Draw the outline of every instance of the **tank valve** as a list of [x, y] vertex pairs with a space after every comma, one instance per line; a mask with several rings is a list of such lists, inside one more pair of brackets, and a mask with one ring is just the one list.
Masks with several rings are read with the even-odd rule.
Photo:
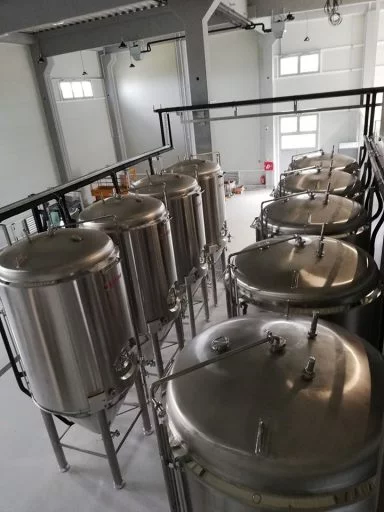
[[302, 373], [302, 378], [307, 381], [312, 381], [315, 376], [315, 372], [316, 358], [312, 355], [308, 360], [308, 361]]
[[299, 235], [297, 235], [295, 241], [295, 246], [301, 248], [303, 248], [304, 247], [306, 243], [304, 239]]
[[267, 331], [267, 338], [270, 345], [270, 351], [273, 353], [279, 353], [283, 352], [286, 346], [286, 339], [280, 336], [275, 336], [271, 331]]
[[221, 354], [227, 352], [230, 348], [230, 342], [228, 337], [224, 336], [221, 336], [211, 341], [211, 350], [216, 353]]
[[320, 315], [316, 312], [314, 312], [313, 315], [311, 324], [310, 329], [307, 336], [309, 338], [308, 339], [312, 340], [316, 338], [317, 336], [317, 327], [319, 316]]

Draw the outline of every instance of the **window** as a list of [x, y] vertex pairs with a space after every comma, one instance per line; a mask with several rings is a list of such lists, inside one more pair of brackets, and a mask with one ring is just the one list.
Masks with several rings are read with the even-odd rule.
[[93, 93], [92, 84], [90, 81], [60, 81], [60, 88], [62, 99], [66, 100], [69, 99], [90, 98], [93, 97]]
[[320, 57], [319, 53], [311, 53], [309, 54], [290, 56], [280, 57], [280, 76], [285, 76], [301, 74], [314, 73], [319, 72], [320, 68]]
[[297, 149], [314, 149], [317, 147], [318, 125], [318, 114], [304, 114], [306, 115], [294, 116], [284, 116], [280, 117], [280, 146], [282, 150]]

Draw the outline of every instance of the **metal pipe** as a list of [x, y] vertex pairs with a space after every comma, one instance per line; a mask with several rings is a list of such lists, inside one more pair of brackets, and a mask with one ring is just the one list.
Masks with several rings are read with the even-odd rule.
[[369, 115], [369, 107], [371, 99], [371, 97], [370, 93], [367, 93], [366, 100], [365, 109], [364, 128], [363, 133], [365, 137], [368, 133]]
[[121, 489], [124, 487], [125, 483], [122, 477], [116, 453], [112, 439], [107, 418], [106, 411], [103, 409], [97, 412], [97, 418], [106, 452], [107, 457], [111, 471], [114, 483], [114, 487], [117, 489]]
[[120, 195], [121, 191], [120, 189], [120, 185], [118, 181], [116, 173], [111, 173], [111, 177], [114, 188], [117, 195]]
[[155, 174], [152, 158], [149, 158], [148, 161], [150, 170], [150, 174], [152, 175], [156, 175]]
[[223, 247], [220, 258], [221, 258], [222, 272], [224, 275], [226, 267], [226, 262], [225, 253], [226, 249], [227, 248]]
[[173, 140], [171, 127], [170, 120], [170, 116], [167, 112], [166, 119], [167, 117], [167, 124], [169, 140], [169, 145], [173, 147]]
[[185, 340], [184, 335], [184, 331], [181, 311], [180, 311], [177, 318], [175, 320], [175, 327], [177, 336], [178, 346], [181, 351], [184, 347]]
[[166, 144], [165, 133], [164, 128], [164, 124], [163, 117], [162, 113], [158, 112], [160, 129], [162, 145], [165, 146]]
[[207, 321], [208, 322], [210, 318], [209, 306], [208, 291], [207, 280], [207, 276], [203, 276], [201, 280], [201, 288], [202, 292], [205, 315], [206, 322]]
[[42, 410], [40, 410], [42, 417], [52, 445], [59, 467], [61, 472], [67, 472], [70, 468], [65, 456], [57, 431], [53, 418], [52, 414], [46, 412]]
[[186, 291], [188, 304], [189, 314], [190, 323], [191, 329], [191, 333], [193, 339], [196, 335], [196, 328], [194, 312], [193, 296], [191, 286], [188, 279], [186, 277], [185, 281]]
[[[304, 101], [318, 99], [340, 98], [342, 97], [359, 96], [362, 94], [367, 94], [373, 92], [379, 93], [384, 92], [384, 87], [376, 87], [378, 88], [353, 89], [349, 90], [333, 91], [322, 93], [313, 93], [302, 95], [295, 95], [244, 100], [212, 103], [192, 105], [183, 106], [183, 105], [172, 107], [155, 109], [155, 112], [160, 113], [166, 113], [216, 109], [232, 107], [230, 108], [256, 105], [291, 102], [296, 101]], [[362, 104], [359, 104], [358, 108], [362, 108]], [[350, 108], [347, 104], [346, 109]]]
[[372, 96], [371, 109], [370, 113], [369, 132], [369, 136], [373, 135], [374, 127], [375, 116], [376, 104], [377, 93], [375, 92], [373, 92]]
[[217, 285], [216, 275], [215, 262], [215, 257], [212, 253], [209, 257], [209, 262], [211, 273], [212, 292], [213, 296], [214, 306], [217, 306], [218, 302]]
[[32, 213], [36, 227], [36, 228], [39, 233], [44, 231], [42, 223], [40, 214], [40, 210], [36, 206], [32, 208], [31, 207]]
[[144, 380], [140, 366], [139, 366], [136, 374], [135, 383], [136, 390], [139, 404], [141, 411], [143, 423], [143, 430], [145, 436], [152, 435], [153, 431], [149, 414], [147, 402], [145, 396], [144, 386], [143, 381]]
[[152, 333], [150, 334], [151, 338], [152, 348], [156, 365], [157, 368], [157, 372], [160, 378], [164, 375], [164, 367], [161, 353], [159, 337], [157, 331], [156, 333]]
[[[245, 114], [228, 116], [212, 117], [203, 117], [192, 119], [185, 120], [181, 120], [181, 124], [194, 124], [203, 122], [207, 121], [211, 122], [220, 121], [240, 119], [244, 119], [257, 118], [293, 115], [304, 114], [327, 112], [343, 111], [347, 111], [361, 109], [361, 105], [353, 104], [355, 105], [340, 106], [306, 109], [298, 109], [279, 111], [262, 112], [250, 114]], [[382, 103], [376, 105], [381, 107]]]

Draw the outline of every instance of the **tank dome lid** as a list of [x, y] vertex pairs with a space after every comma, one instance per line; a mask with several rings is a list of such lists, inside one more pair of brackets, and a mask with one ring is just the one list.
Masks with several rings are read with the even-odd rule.
[[324, 169], [329, 169], [332, 161], [332, 168], [350, 173], [356, 172], [359, 168], [355, 159], [343, 154], [335, 153], [332, 157], [331, 153], [319, 152], [305, 155], [292, 161], [291, 168], [293, 169], [297, 169], [315, 166]]
[[211, 161], [207, 160], [197, 159], [190, 159], [186, 160], [180, 161], [165, 170], [165, 172], [171, 173], [175, 173], [186, 174], [195, 177], [197, 174], [197, 177], [207, 177], [213, 174], [216, 174], [221, 171], [220, 165], [216, 162]]
[[[273, 313], [260, 313], [257, 318], [234, 319], [207, 329], [186, 346], [177, 357], [173, 373], [218, 356], [217, 346], [225, 341], [229, 351], [265, 338], [268, 332], [285, 348], [280, 351], [266, 343], [199, 369], [170, 382], [167, 394], [167, 406], [170, 428], [175, 440], [185, 448], [192, 459], [205, 469], [226, 481], [253, 489], [256, 493], [265, 491], [277, 494], [298, 495], [346, 489], [375, 476], [382, 421], [383, 402], [380, 397], [384, 382], [383, 362], [380, 353], [359, 338], [332, 324], [319, 321], [315, 340], [308, 340], [311, 319], [295, 317], [289, 319]], [[313, 365], [309, 368], [310, 357]]]
[[0, 279], [7, 282], [23, 285], [45, 283], [69, 278], [86, 272], [93, 271], [100, 263], [108, 263], [110, 259], [116, 255], [116, 249], [111, 239], [103, 231], [68, 228], [37, 234], [24, 239], [3, 250], [0, 254]]
[[84, 227], [95, 227], [107, 230], [114, 230], [118, 226], [124, 229], [131, 229], [147, 225], [157, 221], [166, 214], [166, 210], [164, 204], [160, 200], [153, 197], [136, 194], [129, 194], [124, 196], [111, 197], [107, 199], [96, 202], [86, 208], [80, 213], [79, 220], [84, 223]]
[[333, 170], [330, 177], [328, 169], [319, 171], [315, 170], [309, 170], [290, 175], [284, 178], [283, 182], [283, 186], [286, 192], [293, 193], [311, 190], [312, 191], [326, 192], [330, 180], [331, 183], [330, 192], [337, 195], [348, 196], [352, 196], [357, 191], [355, 190], [360, 183], [356, 177], [343, 171]]
[[310, 195], [305, 193], [301, 195], [293, 196], [287, 196], [268, 204], [265, 208], [264, 213], [264, 217], [270, 229], [277, 230], [281, 228], [284, 233], [290, 232], [295, 233], [299, 232], [309, 234], [320, 234], [323, 224], [325, 224], [324, 234], [330, 236], [353, 232], [357, 230], [368, 222], [368, 217], [364, 208], [358, 203], [345, 197], [330, 194], [327, 201], [325, 201], [327, 195], [323, 192]]
[[154, 175], [139, 180], [134, 183], [134, 187], [138, 192], [139, 194], [150, 195], [162, 199], [165, 190], [167, 197], [176, 197], [189, 194], [196, 191], [199, 187], [195, 178], [187, 175], [175, 174], [163, 174], [161, 175]]
[[355, 305], [367, 300], [368, 295], [374, 295], [381, 284], [379, 271], [373, 258], [361, 248], [340, 240], [326, 237], [323, 241], [324, 247], [320, 248], [320, 237], [304, 235], [300, 240], [287, 239], [287, 237], [281, 237], [268, 242], [260, 242], [247, 247], [242, 254], [237, 255], [234, 261], [237, 284], [241, 292], [257, 303], [302, 309], [328, 309]]

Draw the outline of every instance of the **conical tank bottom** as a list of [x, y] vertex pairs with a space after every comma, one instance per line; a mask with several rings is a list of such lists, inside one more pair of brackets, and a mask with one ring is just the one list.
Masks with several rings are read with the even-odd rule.
[[[67, 416], [68, 419], [73, 422], [95, 433], [101, 434], [101, 432], [98, 421], [98, 417], [97, 412], [88, 416], [78, 417]], [[108, 423], [111, 424], [114, 420], [120, 408], [123, 403], [125, 396], [125, 394], [119, 401], [105, 409], [107, 417]]]

